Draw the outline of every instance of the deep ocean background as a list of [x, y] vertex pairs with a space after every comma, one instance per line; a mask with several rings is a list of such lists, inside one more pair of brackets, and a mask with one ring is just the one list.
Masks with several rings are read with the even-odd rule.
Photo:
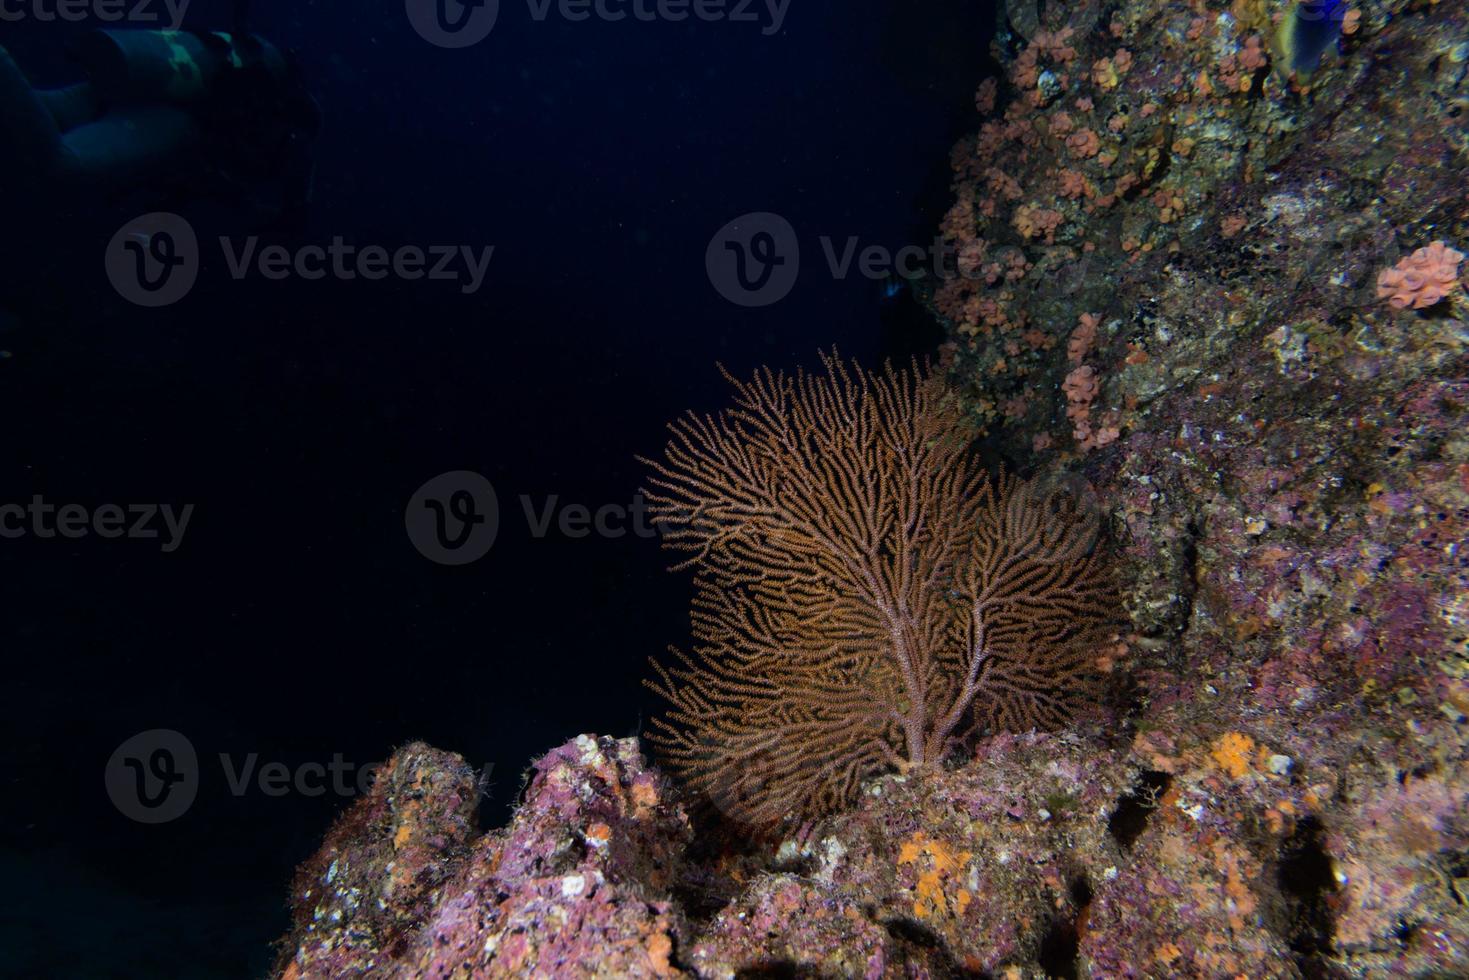
[[[985, 1], [793, 0], [782, 33], [767, 38], [752, 24], [531, 21], [523, 4], [505, 2], [492, 37], [468, 51], [440, 51], [409, 30], [400, 1], [255, 3], [253, 29], [297, 53], [324, 115], [310, 225], [287, 243], [496, 245], [485, 287], [472, 297], [440, 282], [233, 282], [214, 262], [185, 301], [157, 311], [127, 305], [103, 276], [103, 247], [141, 203], [48, 213], [41, 228], [0, 218], [9, 252], [0, 299], [20, 324], [0, 336], [1, 502], [194, 504], [193, 524], [173, 555], [146, 541], [0, 539], [3, 764], [0, 774], [0, 976], [259, 976], [285, 926], [289, 879], [348, 799], [229, 793], [218, 755], [288, 763], [380, 761], [402, 742], [420, 738], [493, 768], [484, 821], [503, 821], [532, 757], [580, 732], [632, 734], [655, 704], [640, 686], [648, 656], [687, 639], [688, 576], [671, 574], [655, 539], [532, 537], [518, 498], [590, 505], [630, 504], [644, 474], [634, 455], [660, 452], [665, 422], [687, 408], [712, 412], [727, 401], [716, 359], [734, 371], [813, 364], [821, 347], [868, 360], [932, 349], [934, 327], [912, 301], [859, 276], [834, 281], [820, 260], [819, 235], [891, 247], [929, 242], [948, 202], [948, 149], [974, 122], [972, 92], [985, 71], [994, 13]], [[768, 309], [741, 309], [717, 295], [703, 269], [710, 235], [736, 215], [768, 209], [789, 218], [800, 236], [805, 270], [792, 295]], [[404, 530], [404, 504], [426, 479], [463, 468], [492, 480], [503, 506], [500, 536], [488, 557], [463, 568], [436, 566], [413, 549]], [[157, 827], [132, 823], [111, 805], [102, 780], [108, 757], [130, 735], [159, 727], [184, 732], [202, 760], [200, 798], [183, 818]], [[0, 24], [0, 41], [41, 85], [73, 79], [64, 45], [86, 25]], [[250, 234], [226, 209], [177, 207], [206, 234]], [[227, 4], [195, 0], [186, 27], [227, 28]]]

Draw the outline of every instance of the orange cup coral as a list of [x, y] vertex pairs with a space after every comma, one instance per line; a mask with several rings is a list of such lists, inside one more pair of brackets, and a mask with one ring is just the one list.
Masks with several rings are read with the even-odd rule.
[[1396, 309], [1422, 309], [1433, 306], [1458, 289], [1459, 266], [1465, 257], [1463, 253], [1448, 247], [1441, 241], [1435, 241], [1429, 246], [1419, 249], [1401, 260], [1395, 267], [1383, 271], [1379, 276], [1377, 284], [1378, 298], [1387, 300]]

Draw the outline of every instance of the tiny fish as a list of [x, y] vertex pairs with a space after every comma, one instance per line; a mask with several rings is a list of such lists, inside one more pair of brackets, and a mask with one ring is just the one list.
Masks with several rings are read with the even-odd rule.
[[880, 295], [883, 302], [892, 302], [901, 297], [907, 286], [907, 280], [893, 273], [887, 273], [880, 285]]

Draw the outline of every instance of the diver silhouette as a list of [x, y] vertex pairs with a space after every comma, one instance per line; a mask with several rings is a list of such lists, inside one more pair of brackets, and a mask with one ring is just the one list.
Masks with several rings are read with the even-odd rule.
[[251, 224], [290, 228], [303, 222], [310, 195], [313, 165], [312, 146], [320, 125], [319, 111], [294, 60], [270, 42], [248, 31], [248, 2], [236, 0], [231, 32], [110, 29], [87, 32], [68, 51], [85, 80], [57, 89], [35, 89], [6, 50], [0, 46], [0, 137], [7, 150], [0, 158], [0, 181], [15, 210], [45, 217], [141, 193], [188, 199], [202, 196], [244, 209]]

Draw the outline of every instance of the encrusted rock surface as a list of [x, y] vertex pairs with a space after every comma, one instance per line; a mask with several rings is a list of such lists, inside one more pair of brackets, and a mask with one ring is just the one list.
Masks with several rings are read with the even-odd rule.
[[510, 827], [470, 841], [464, 817], [477, 785], [461, 759], [414, 744], [396, 755], [371, 793], [342, 818], [320, 854], [303, 868], [296, 890], [297, 921], [280, 968], [283, 977], [746, 976], [1295, 976], [1335, 969], [1362, 976], [1462, 974], [1469, 943], [1460, 866], [1465, 783], [1431, 776], [1382, 779], [1356, 793], [1329, 794], [1299, 777], [1298, 762], [1237, 731], [1169, 756], [1157, 749], [1161, 734], [1121, 738], [1092, 732], [994, 737], [955, 769], [875, 780], [858, 808], [829, 820], [803, 844], [788, 841], [777, 854], [693, 853], [688, 820], [671, 790], [640, 756], [637, 741], [583, 736], [544, 756]]
[[297, 952], [284, 974], [327, 976], [348, 976], [367, 973], [381, 966], [433, 911], [446, 883], [468, 856], [475, 834], [475, 819], [479, 795], [475, 775], [462, 758], [415, 742], [401, 749], [378, 774], [372, 789], [337, 820], [319, 852], [299, 869], [292, 893], [294, 926], [291, 941]]
[[[322, 852], [303, 867], [294, 892], [295, 926], [287, 941], [280, 975], [286, 978], [528, 976], [611, 977], [664, 976], [680, 972], [669, 962], [684, 921], [669, 896], [690, 831], [682, 810], [668, 801], [664, 780], [646, 768], [635, 741], [582, 736], [539, 759], [524, 803], [509, 826], [471, 840], [467, 821], [480, 795], [474, 775], [458, 757], [411, 745], [395, 754], [370, 792], [341, 819]], [[381, 882], [409, 882], [404, 894], [392, 892]]]
[[887, 777], [870, 785], [861, 805], [773, 855], [696, 849], [679, 797], [644, 761], [636, 742], [583, 737], [545, 756], [510, 827], [473, 839], [473, 777], [461, 759], [410, 745], [303, 869], [281, 974], [289, 977], [614, 976], [1376, 977], [1469, 975], [1469, 309], [1462, 287], [1429, 309], [1397, 309], [1376, 294], [1379, 273], [1436, 240], [1463, 251], [1469, 236], [1469, 12], [1459, 2], [1360, 0], [1345, 43], [1305, 85], [1272, 64], [1273, 21], [1285, 2], [1196, 0], [1189, 3], [1128, 2], [1090, 30], [1010, 42], [1007, 82], [980, 90], [986, 129], [954, 152], [958, 200], [943, 229], [975, 278], [920, 287], [950, 330], [949, 363], [987, 445], [1016, 468], [1066, 473], [1106, 517], [1123, 563], [1134, 632], [1116, 666], [1120, 705], [1112, 721], [1060, 735], [993, 736], [946, 770]]

